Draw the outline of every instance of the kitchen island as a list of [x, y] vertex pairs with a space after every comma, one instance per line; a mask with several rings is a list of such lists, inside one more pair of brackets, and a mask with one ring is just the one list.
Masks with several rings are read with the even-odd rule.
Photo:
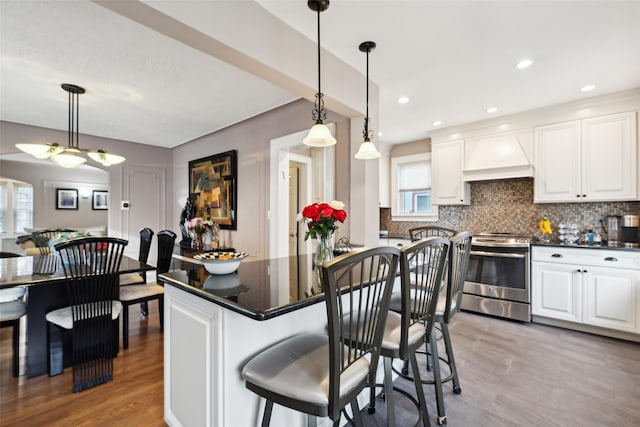
[[[289, 336], [308, 331], [325, 329], [326, 313], [323, 294], [315, 294], [312, 270], [312, 256], [302, 255], [295, 257], [254, 261], [250, 259], [243, 260], [237, 272], [222, 276], [210, 276], [202, 265], [181, 261], [180, 269], [158, 275], [158, 281], [165, 285], [165, 338], [164, 351], [165, 421], [171, 426], [216, 426], [251, 427], [260, 425], [265, 401], [246, 388], [241, 375], [242, 368], [249, 359], [264, 349]], [[272, 426], [306, 426], [306, 415], [275, 405], [271, 422]], [[329, 418], [319, 420], [319, 425], [331, 425]], [[361, 395], [361, 407], [366, 401], [367, 396]]]

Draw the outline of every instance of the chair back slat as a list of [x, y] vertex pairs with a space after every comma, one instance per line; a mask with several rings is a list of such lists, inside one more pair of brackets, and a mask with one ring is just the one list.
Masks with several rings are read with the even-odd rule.
[[443, 287], [443, 280], [450, 243], [449, 239], [442, 237], [429, 237], [402, 247], [400, 262], [401, 286], [401, 313], [402, 323], [400, 349], [400, 356], [404, 361], [408, 356], [408, 338], [409, 328], [416, 323], [425, 323], [425, 333], [429, 336], [433, 327], [435, 314], [438, 302], [438, 298]]
[[423, 239], [429, 237], [442, 237], [449, 238], [456, 234], [455, 230], [443, 227], [437, 226], [422, 226], [409, 229], [409, 233], [411, 241], [415, 241]]
[[340, 397], [340, 376], [351, 366], [359, 361], [366, 355], [370, 354], [369, 377], [374, 379], [390, 300], [400, 253], [398, 249], [391, 247], [377, 247], [352, 251], [322, 265], [322, 281], [325, 297], [328, 321], [330, 364], [329, 405], [329, 416], [333, 419], [338, 419], [341, 408], [355, 397], [348, 394]]
[[175, 243], [176, 235], [172, 230], [162, 230], [157, 235], [157, 243], [158, 247], [156, 273], [165, 273], [170, 270], [173, 251]]
[[77, 231], [72, 229], [58, 228], [53, 228], [51, 229], [40, 230], [32, 233], [32, 239], [37, 247], [38, 247], [41, 255], [45, 255], [49, 253], [49, 241], [59, 234], [62, 233], [69, 233]]
[[448, 323], [455, 312], [459, 310], [461, 303], [464, 283], [468, 267], [471, 249], [472, 239], [472, 233], [468, 232], [461, 232], [450, 238], [451, 244], [449, 252], [447, 286], [447, 296], [446, 305], [444, 313], [444, 321]]

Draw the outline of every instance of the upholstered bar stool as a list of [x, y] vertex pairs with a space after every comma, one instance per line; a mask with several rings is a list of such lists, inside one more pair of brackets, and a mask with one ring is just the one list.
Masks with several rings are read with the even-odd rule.
[[[472, 233], [466, 232], [460, 232], [451, 237], [444, 282], [446, 283], [446, 291], [441, 292], [439, 298], [435, 316], [435, 326], [427, 337], [426, 349], [427, 356], [427, 367], [433, 371], [433, 380], [422, 379], [422, 384], [433, 384], [435, 390], [438, 415], [438, 424], [446, 424], [446, 418], [442, 386], [442, 382], [453, 381], [453, 392], [460, 395], [461, 390], [457, 372], [451, 339], [448, 329], [448, 325], [456, 312], [459, 311], [465, 277], [468, 265], [471, 246]], [[401, 303], [395, 294], [390, 305], [390, 311], [401, 312]], [[446, 353], [441, 358], [439, 354], [437, 333], [440, 329]], [[441, 369], [440, 362], [444, 363], [449, 367], [450, 375], [445, 378], [441, 378]], [[414, 380], [405, 366], [399, 374], [409, 380]], [[430, 363], [435, 360], [439, 363]]]
[[[410, 362], [418, 401], [399, 388], [395, 390], [406, 395], [418, 405], [420, 415], [416, 424], [417, 426], [421, 420], [424, 427], [430, 426], [430, 422], [416, 357], [416, 350], [425, 343], [425, 335], [429, 337], [433, 327], [438, 298], [443, 285], [442, 277], [444, 273], [450, 241], [442, 237], [429, 237], [402, 247], [400, 262], [401, 288], [400, 293], [395, 293], [393, 297], [394, 303], [400, 302], [400, 313], [392, 312], [388, 314], [381, 350], [384, 368], [384, 394], [387, 406], [387, 425], [392, 427], [396, 425], [395, 420], [394, 397], [392, 379], [392, 359], [399, 359]], [[375, 412], [375, 387], [371, 387], [369, 413]]]
[[[328, 324], [328, 334], [318, 333], [305, 333], [291, 337], [263, 351], [248, 362], [242, 371], [246, 387], [266, 399], [266, 403], [262, 423], [263, 427], [269, 426], [274, 403], [309, 414], [309, 425], [316, 426], [316, 417], [330, 417], [335, 427], [339, 425], [342, 408], [350, 404], [357, 425], [361, 425], [357, 396], [375, 376], [381, 342], [399, 256], [398, 249], [390, 247], [378, 247], [350, 252], [324, 264], [322, 268], [322, 288], [324, 292]], [[359, 331], [346, 339], [342, 331]]]
[[424, 238], [431, 237], [442, 237], [449, 238], [456, 234], [455, 230], [443, 227], [435, 226], [423, 226], [409, 229], [409, 234], [411, 241], [415, 241], [420, 240]]

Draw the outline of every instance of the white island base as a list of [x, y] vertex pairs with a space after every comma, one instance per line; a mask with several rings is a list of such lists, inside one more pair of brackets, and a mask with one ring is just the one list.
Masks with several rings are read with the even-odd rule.
[[[258, 321], [170, 285], [165, 285], [164, 378], [165, 420], [171, 427], [260, 427], [265, 401], [245, 387], [241, 374], [242, 368], [247, 361], [262, 350], [283, 339], [298, 333], [323, 329], [326, 324], [326, 310], [323, 301], [267, 320]], [[306, 415], [275, 404], [272, 415], [271, 426], [303, 427], [307, 425]], [[361, 410], [368, 402], [368, 392], [364, 391], [358, 398]], [[318, 426], [332, 426], [330, 418], [318, 419]], [[383, 370], [379, 368], [378, 373], [380, 378]], [[343, 424], [347, 423], [343, 416]]]

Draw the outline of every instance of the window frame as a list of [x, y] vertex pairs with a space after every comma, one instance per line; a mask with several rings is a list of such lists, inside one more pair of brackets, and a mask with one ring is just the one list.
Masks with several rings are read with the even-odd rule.
[[[399, 156], [391, 158], [391, 215], [393, 221], [416, 221], [437, 222], [439, 217], [439, 207], [433, 203], [433, 195], [432, 186], [429, 188], [431, 200], [431, 209], [427, 214], [421, 213], [400, 213], [400, 205], [399, 172], [399, 168], [404, 164], [425, 161], [432, 162], [432, 157], [431, 152], [427, 153]], [[432, 172], [433, 177], [433, 168], [431, 168]]]

